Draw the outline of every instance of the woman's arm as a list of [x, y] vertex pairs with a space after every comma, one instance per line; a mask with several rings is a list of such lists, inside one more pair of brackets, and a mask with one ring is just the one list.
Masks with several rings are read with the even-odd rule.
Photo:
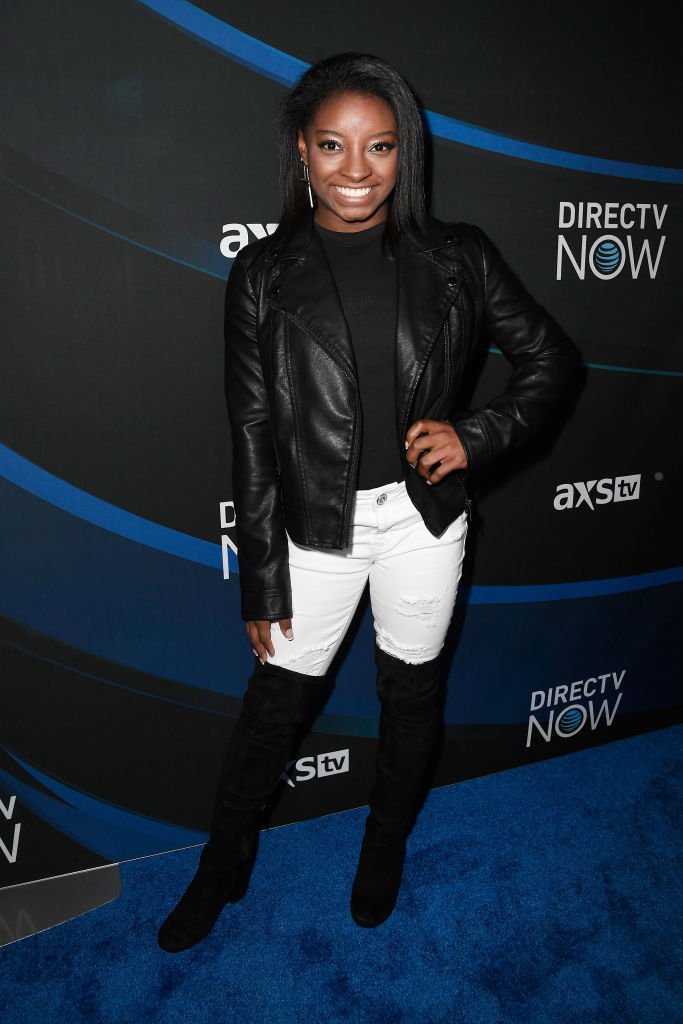
[[244, 267], [240, 252], [234, 262], [226, 290], [225, 313], [225, 384], [233, 447], [233, 495], [235, 503], [242, 618], [246, 620], [263, 620], [276, 621], [290, 618], [292, 613], [287, 538], [284, 525], [278, 475], [270, 424], [268, 399], [257, 342], [257, 304], [252, 286]]
[[452, 422], [467, 456], [468, 471], [476, 470], [509, 448], [517, 445], [536, 431], [559, 400], [576, 370], [578, 359], [577, 349], [545, 309], [533, 299], [503, 260], [496, 248], [480, 228], [472, 227], [480, 248], [483, 292], [482, 330], [486, 344], [497, 345], [514, 367], [503, 393], [490, 401], [482, 408], [454, 417]]

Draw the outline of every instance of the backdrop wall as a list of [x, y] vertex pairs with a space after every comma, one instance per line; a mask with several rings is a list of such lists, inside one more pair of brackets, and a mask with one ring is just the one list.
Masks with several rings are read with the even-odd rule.
[[[356, 0], [316, 6], [176, 0], [23, 2], [5, 10], [2, 112], [3, 244], [9, 268], [2, 286], [3, 332], [0, 573], [0, 887], [204, 841], [220, 761], [253, 660], [240, 619], [230, 472], [230, 440], [223, 391], [223, 287], [238, 248], [274, 229], [278, 215], [273, 120], [283, 93], [315, 59], [349, 48], [377, 52], [407, 76], [428, 112], [433, 173], [432, 210], [439, 218], [480, 223], [531, 290], [577, 342], [585, 360], [581, 388], [545, 435], [480, 478], [465, 577], [451, 634], [446, 742], [435, 785], [570, 751], [681, 719], [676, 613], [683, 579], [678, 482], [681, 385], [680, 293], [682, 220], [672, 25], [650, 4], [645, 23], [629, 21], [610, 3], [552, 14], [535, 3], [394, 3], [391, 17]], [[366, 600], [345, 649], [334, 692], [289, 772], [273, 825], [363, 804], [371, 784], [378, 708], [372, 671], [372, 625]], [[502, 388], [508, 371], [492, 337], [488, 357], [470, 384], [475, 406]]]

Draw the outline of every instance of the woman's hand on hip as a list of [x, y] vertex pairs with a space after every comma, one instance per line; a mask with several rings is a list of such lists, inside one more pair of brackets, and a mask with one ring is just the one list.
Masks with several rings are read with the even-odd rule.
[[466, 453], [454, 428], [450, 422], [426, 419], [421, 419], [411, 425], [405, 436], [406, 460], [425, 480], [427, 484], [437, 483], [452, 471], [467, 468], [468, 462]]
[[[272, 623], [268, 620], [248, 620], [246, 624], [246, 631], [254, 653], [263, 665], [267, 660], [268, 655], [274, 656], [275, 652], [271, 637], [271, 627]], [[293, 640], [292, 620], [288, 618], [277, 621], [281, 631], [288, 640]]]

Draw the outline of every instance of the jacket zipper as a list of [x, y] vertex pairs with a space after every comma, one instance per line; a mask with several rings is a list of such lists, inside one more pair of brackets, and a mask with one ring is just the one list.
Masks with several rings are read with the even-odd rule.
[[446, 411], [446, 404], [447, 398], [450, 388], [450, 366], [449, 351], [450, 347], [449, 342], [449, 336], [448, 319], [443, 323], [444, 345], [444, 389], [440, 412], [443, 413]]
[[423, 358], [420, 368], [415, 377], [409, 393], [400, 439], [402, 444], [407, 430], [409, 417], [416, 391], [422, 377], [422, 371], [427, 364], [430, 358], [439, 335], [444, 332], [444, 342], [447, 352], [448, 340], [447, 330], [448, 328], [448, 316], [452, 307], [452, 303], [446, 314], [446, 319], [425, 356]]
[[[443, 323], [444, 343], [444, 373], [445, 383], [441, 407], [438, 415], [442, 415], [446, 413], [446, 402], [451, 380], [451, 363], [449, 357], [449, 344], [450, 334], [448, 320]], [[465, 511], [467, 522], [471, 524], [472, 518], [471, 512], [472, 504], [464, 484], [461, 479], [461, 485], [465, 494]]]

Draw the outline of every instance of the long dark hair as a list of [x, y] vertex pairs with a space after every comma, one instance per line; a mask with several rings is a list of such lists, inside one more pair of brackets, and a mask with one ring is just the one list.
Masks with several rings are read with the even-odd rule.
[[394, 67], [378, 56], [354, 52], [346, 52], [323, 59], [309, 68], [282, 102], [276, 124], [278, 135], [280, 169], [279, 180], [282, 203], [279, 232], [286, 237], [291, 231], [302, 210], [309, 205], [307, 190], [300, 180], [301, 164], [297, 141], [297, 129], [304, 130], [322, 103], [334, 95], [345, 92], [378, 96], [390, 104], [396, 119], [399, 140], [396, 184], [390, 203], [383, 241], [394, 251], [397, 232], [424, 227], [426, 216], [424, 181], [424, 128], [419, 105], [409, 85]]

